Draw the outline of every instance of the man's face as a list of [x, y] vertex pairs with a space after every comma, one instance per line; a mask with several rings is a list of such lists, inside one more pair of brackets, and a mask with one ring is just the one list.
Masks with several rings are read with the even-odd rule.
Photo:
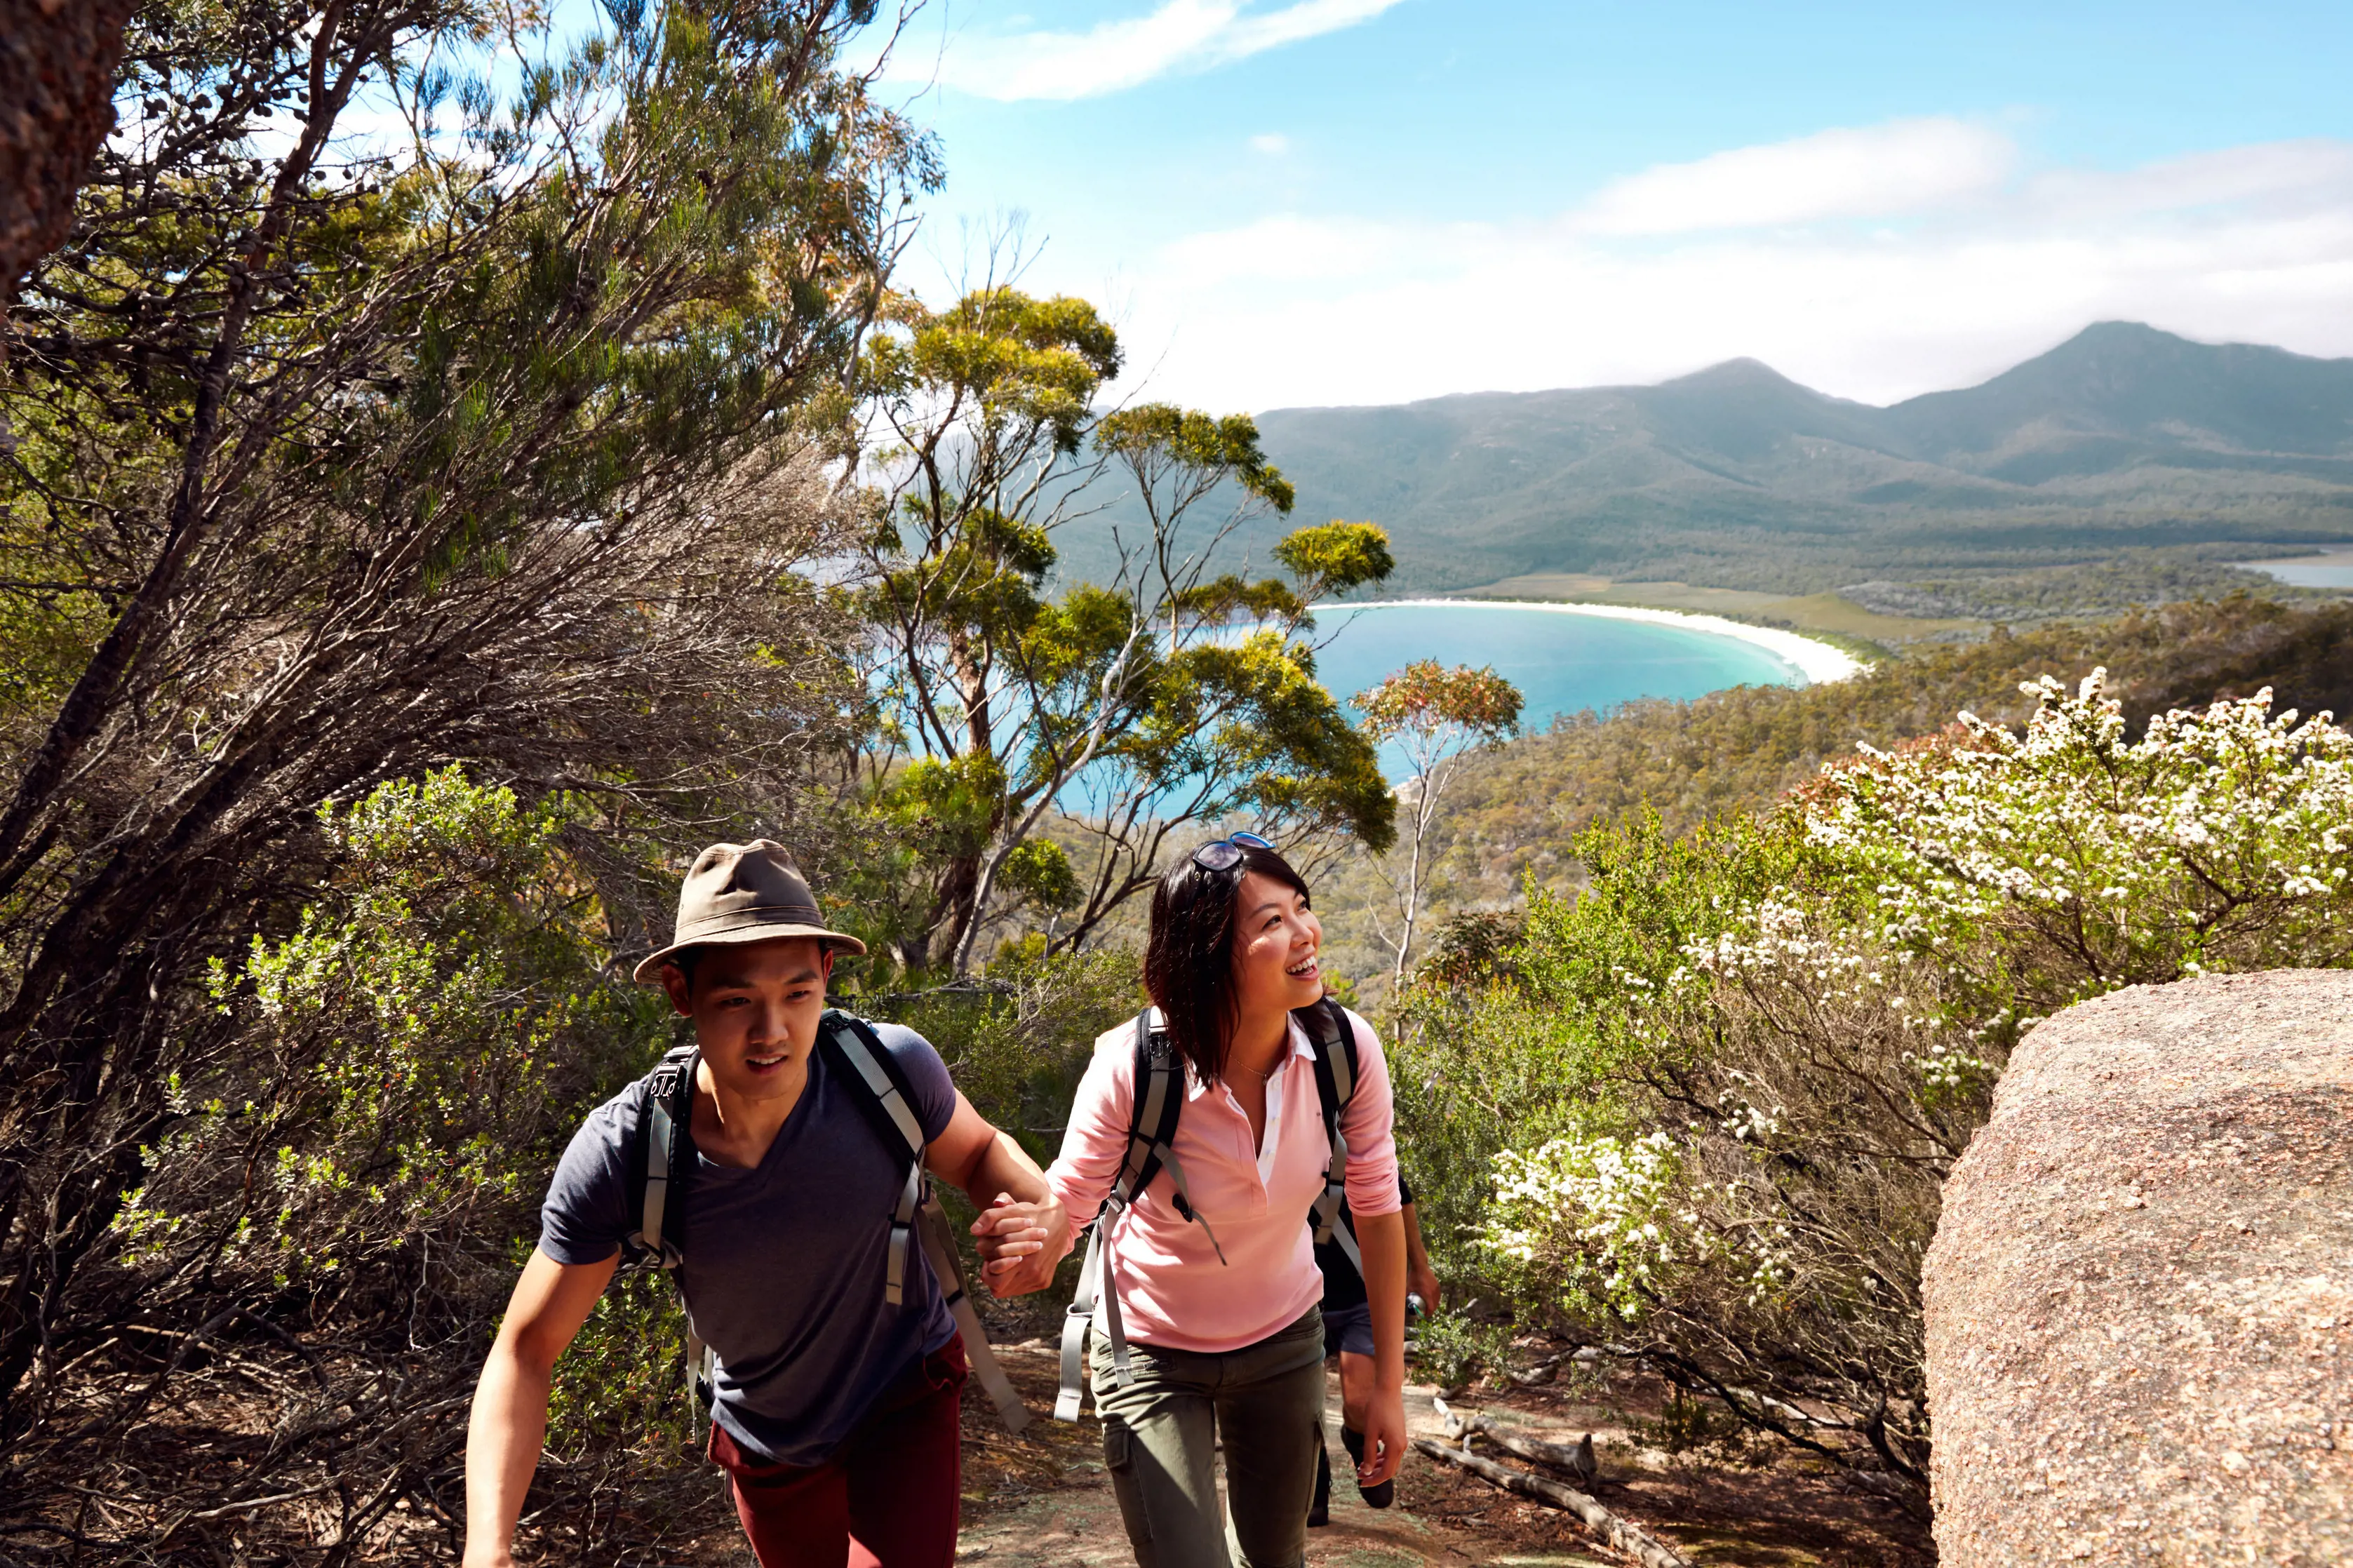
[[802, 1080], [824, 1007], [832, 952], [813, 938], [786, 938], [757, 942], [704, 948], [690, 994], [683, 973], [676, 965], [664, 966], [661, 978], [677, 1011], [693, 1020], [698, 1044], [717, 1084], [735, 1096], [756, 1100], [795, 1091]]

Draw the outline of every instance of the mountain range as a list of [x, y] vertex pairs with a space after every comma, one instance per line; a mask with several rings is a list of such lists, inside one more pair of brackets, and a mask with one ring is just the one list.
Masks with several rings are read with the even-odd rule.
[[1273, 409], [1258, 416], [1264, 447], [1299, 492], [1291, 519], [1260, 521], [1238, 538], [1258, 557], [1289, 526], [1332, 518], [1373, 521], [1388, 529], [1400, 564], [1391, 590], [1460, 589], [1528, 573], [1574, 573], [1803, 594], [1866, 577], [2000, 572], [2103, 559], [2126, 549], [2168, 547], [2219, 560], [2353, 542], [2353, 360], [2314, 359], [2268, 346], [2199, 343], [2137, 323], [2105, 322], [1981, 384], [1878, 407], [1815, 393], [1753, 360], [1735, 360], [1659, 385], [1456, 395], [1391, 406]]

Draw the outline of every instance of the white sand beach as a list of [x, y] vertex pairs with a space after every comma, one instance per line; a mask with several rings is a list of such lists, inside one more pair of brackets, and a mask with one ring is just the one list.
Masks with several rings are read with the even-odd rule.
[[1586, 603], [1456, 598], [1366, 601], [1366, 608], [1373, 605], [1492, 607], [1546, 611], [1653, 623], [1733, 637], [1767, 649], [1797, 668], [1810, 685], [1848, 679], [1866, 668], [1863, 662], [1837, 647], [1791, 630], [1755, 626], [1712, 615]]

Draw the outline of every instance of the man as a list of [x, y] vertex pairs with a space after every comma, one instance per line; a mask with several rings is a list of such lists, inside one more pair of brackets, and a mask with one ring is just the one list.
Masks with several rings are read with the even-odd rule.
[[[1363, 1463], [1365, 1415], [1375, 1389], [1375, 1352], [1368, 1300], [1364, 1281], [1336, 1237], [1315, 1246], [1315, 1257], [1325, 1280], [1323, 1302], [1326, 1355], [1338, 1355], [1342, 1390], [1344, 1446], [1356, 1464]], [[1400, 1173], [1398, 1184], [1406, 1237], [1409, 1306], [1418, 1301], [1426, 1310], [1439, 1305], [1440, 1286], [1428, 1260], [1411, 1190]], [[1307, 1521], [1310, 1526], [1327, 1526], [1332, 1472], [1327, 1450], [1320, 1451], [1318, 1475]], [[1394, 1500], [1394, 1480], [1359, 1489], [1366, 1504], [1386, 1510]]]
[[[949, 1568], [955, 1545], [960, 1474], [957, 1405], [965, 1361], [937, 1280], [901, 1237], [903, 1282], [897, 1306], [886, 1300], [893, 1213], [908, 1178], [907, 1147], [891, 1145], [872, 1111], [877, 1100], [818, 1045], [833, 954], [865, 951], [856, 938], [826, 929], [807, 888], [781, 846], [765, 840], [705, 848], [683, 880], [673, 942], [638, 965], [636, 979], [660, 984], [700, 1046], [689, 1128], [660, 1232], [679, 1251], [678, 1273], [693, 1330], [716, 1355], [709, 1453], [731, 1476], [740, 1517], [762, 1568]], [[638, 1223], [646, 1098], [635, 1085], [590, 1114], [572, 1141], [546, 1194], [539, 1244], [516, 1287], [474, 1397], [467, 1455], [467, 1568], [502, 1568], [543, 1442], [553, 1364], [581, 1328]], [[986, 1282], [1006, 1296], [1039, 1288], [1068, 1245], [1068, 1220], [1034, 1163], [955, 1091], [936, 1052], [912, 1029], [872, 1026], [923, 1137], [928, 1171], [972, 1194]]]

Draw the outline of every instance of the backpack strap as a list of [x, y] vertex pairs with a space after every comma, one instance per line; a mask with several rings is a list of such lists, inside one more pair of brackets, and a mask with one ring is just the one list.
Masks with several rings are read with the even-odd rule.
[[1345, 1207], [1346, 1142], [1341, 1121], [1356, 1090], [1358, 1075], [1357, 1047], [1354, 1029], [1342, 1005], [1329, 995], [1293, 1014], [1316, 1046], [1315, 1076], [1322, 1115], [1331, 1152], [1323, 1190], [1311, 1215], [1316, 1244], [1337, 1240], [1349, 1263], [1362, 1274], [1362, 1262], [1351, 1216]]
[[1054, 1417], [1067, 1422], [1078, 1420], [1084, 1384], [1084, 1349], [1098, 1299], [1102, 1301], [1116, 1383], [1124, 1388], [1134, 1381], [1133, 1368], [1121, 1319], [1115, 1284], [1110, 1278], [1110, 1232], [1163, 1169], [1172, 1182], [1171, 1206], [1185, 1221], [1200, 1225], [1222, 1265], [1226, 1260], [1213, 1230], [1190, 1200], [1188, 1182], [1172, 1147], [1186, 1096], [1184, 1068], [1165, 1028], [1155, 1024], [1156, 1009], [1147, 1007], [1135, 1020], [1131, 1106], [1126, 1146], [1103, 1205], [1088, 1226], [1088, 1243], [1076, 1292], [1067, 1310], [1060, 1342], [1060, 1376]]
[[[674, 1239], [688, 1173], [692, 1167], [691, 1112], [701, 1057], [697, 1046], [674, 1047], [638, 1085], [638, 1147], [631, 1166], [636, 1189], [632, 1206], [638, 1226], [627, 1239], [627, 1251], [674, 1274], [682, 1258]], [[716, 1358], [693, 1328], [690, 1309], [686, 1334], [686, 1365], [688, 1384], [695, 1395], [696, 1426], [706, 1422], [715, 1392]]]
[[638, 1085], [639, 1134], [634, 1164], [636, 1230], [628, 1238], [629, 1245], [665, 1269], [675, 1268], [680, 1257], [675, 1244], [665, 1237], [665, 1225], [675, 1220], [675, 1198], [683, 1194], [683, 1171], [691, 1169], [691, 1159], [681, 1159], [692, 1151], [691, 1110], [700, 1056], [699, 1047], [689, 1046], [672, 1048]]
[[906, 1084], [896, 1063], [866, 1019], [828, 1009], [819, 1024], [819, 1048], [829, 1051], [845, 1084], [868, 1110], [887, 1141], [908, 1159], [908, 1173], [892, 1215], [885, 1290], [886, 1304], [902, 1306], [910, 1256], [919, 1247], [937, 1282], [965, 1347], [967, 1362], [1009, 1430], [1018, 1436], [1029, 1422], [1029, 1413], [997, 1362], [966, 1289], [964, 1274], [944, 1210], [931, 1192], [923, 1163], [927, 1151]]
[[884, 1300], [888, 1306], [902, 1305], [907, 1266], [916, 1245], [913, 1226], [927, 1193], [923, 1166], [925, 1142], [907, 1092], [887, 1051], [865, 1020], [828, 1008], [819, 1023], [819, 1049], [829, 1052], [842, 1079], [886, 1140], [907, 1163], [907, 1173], [892, 1215]]

